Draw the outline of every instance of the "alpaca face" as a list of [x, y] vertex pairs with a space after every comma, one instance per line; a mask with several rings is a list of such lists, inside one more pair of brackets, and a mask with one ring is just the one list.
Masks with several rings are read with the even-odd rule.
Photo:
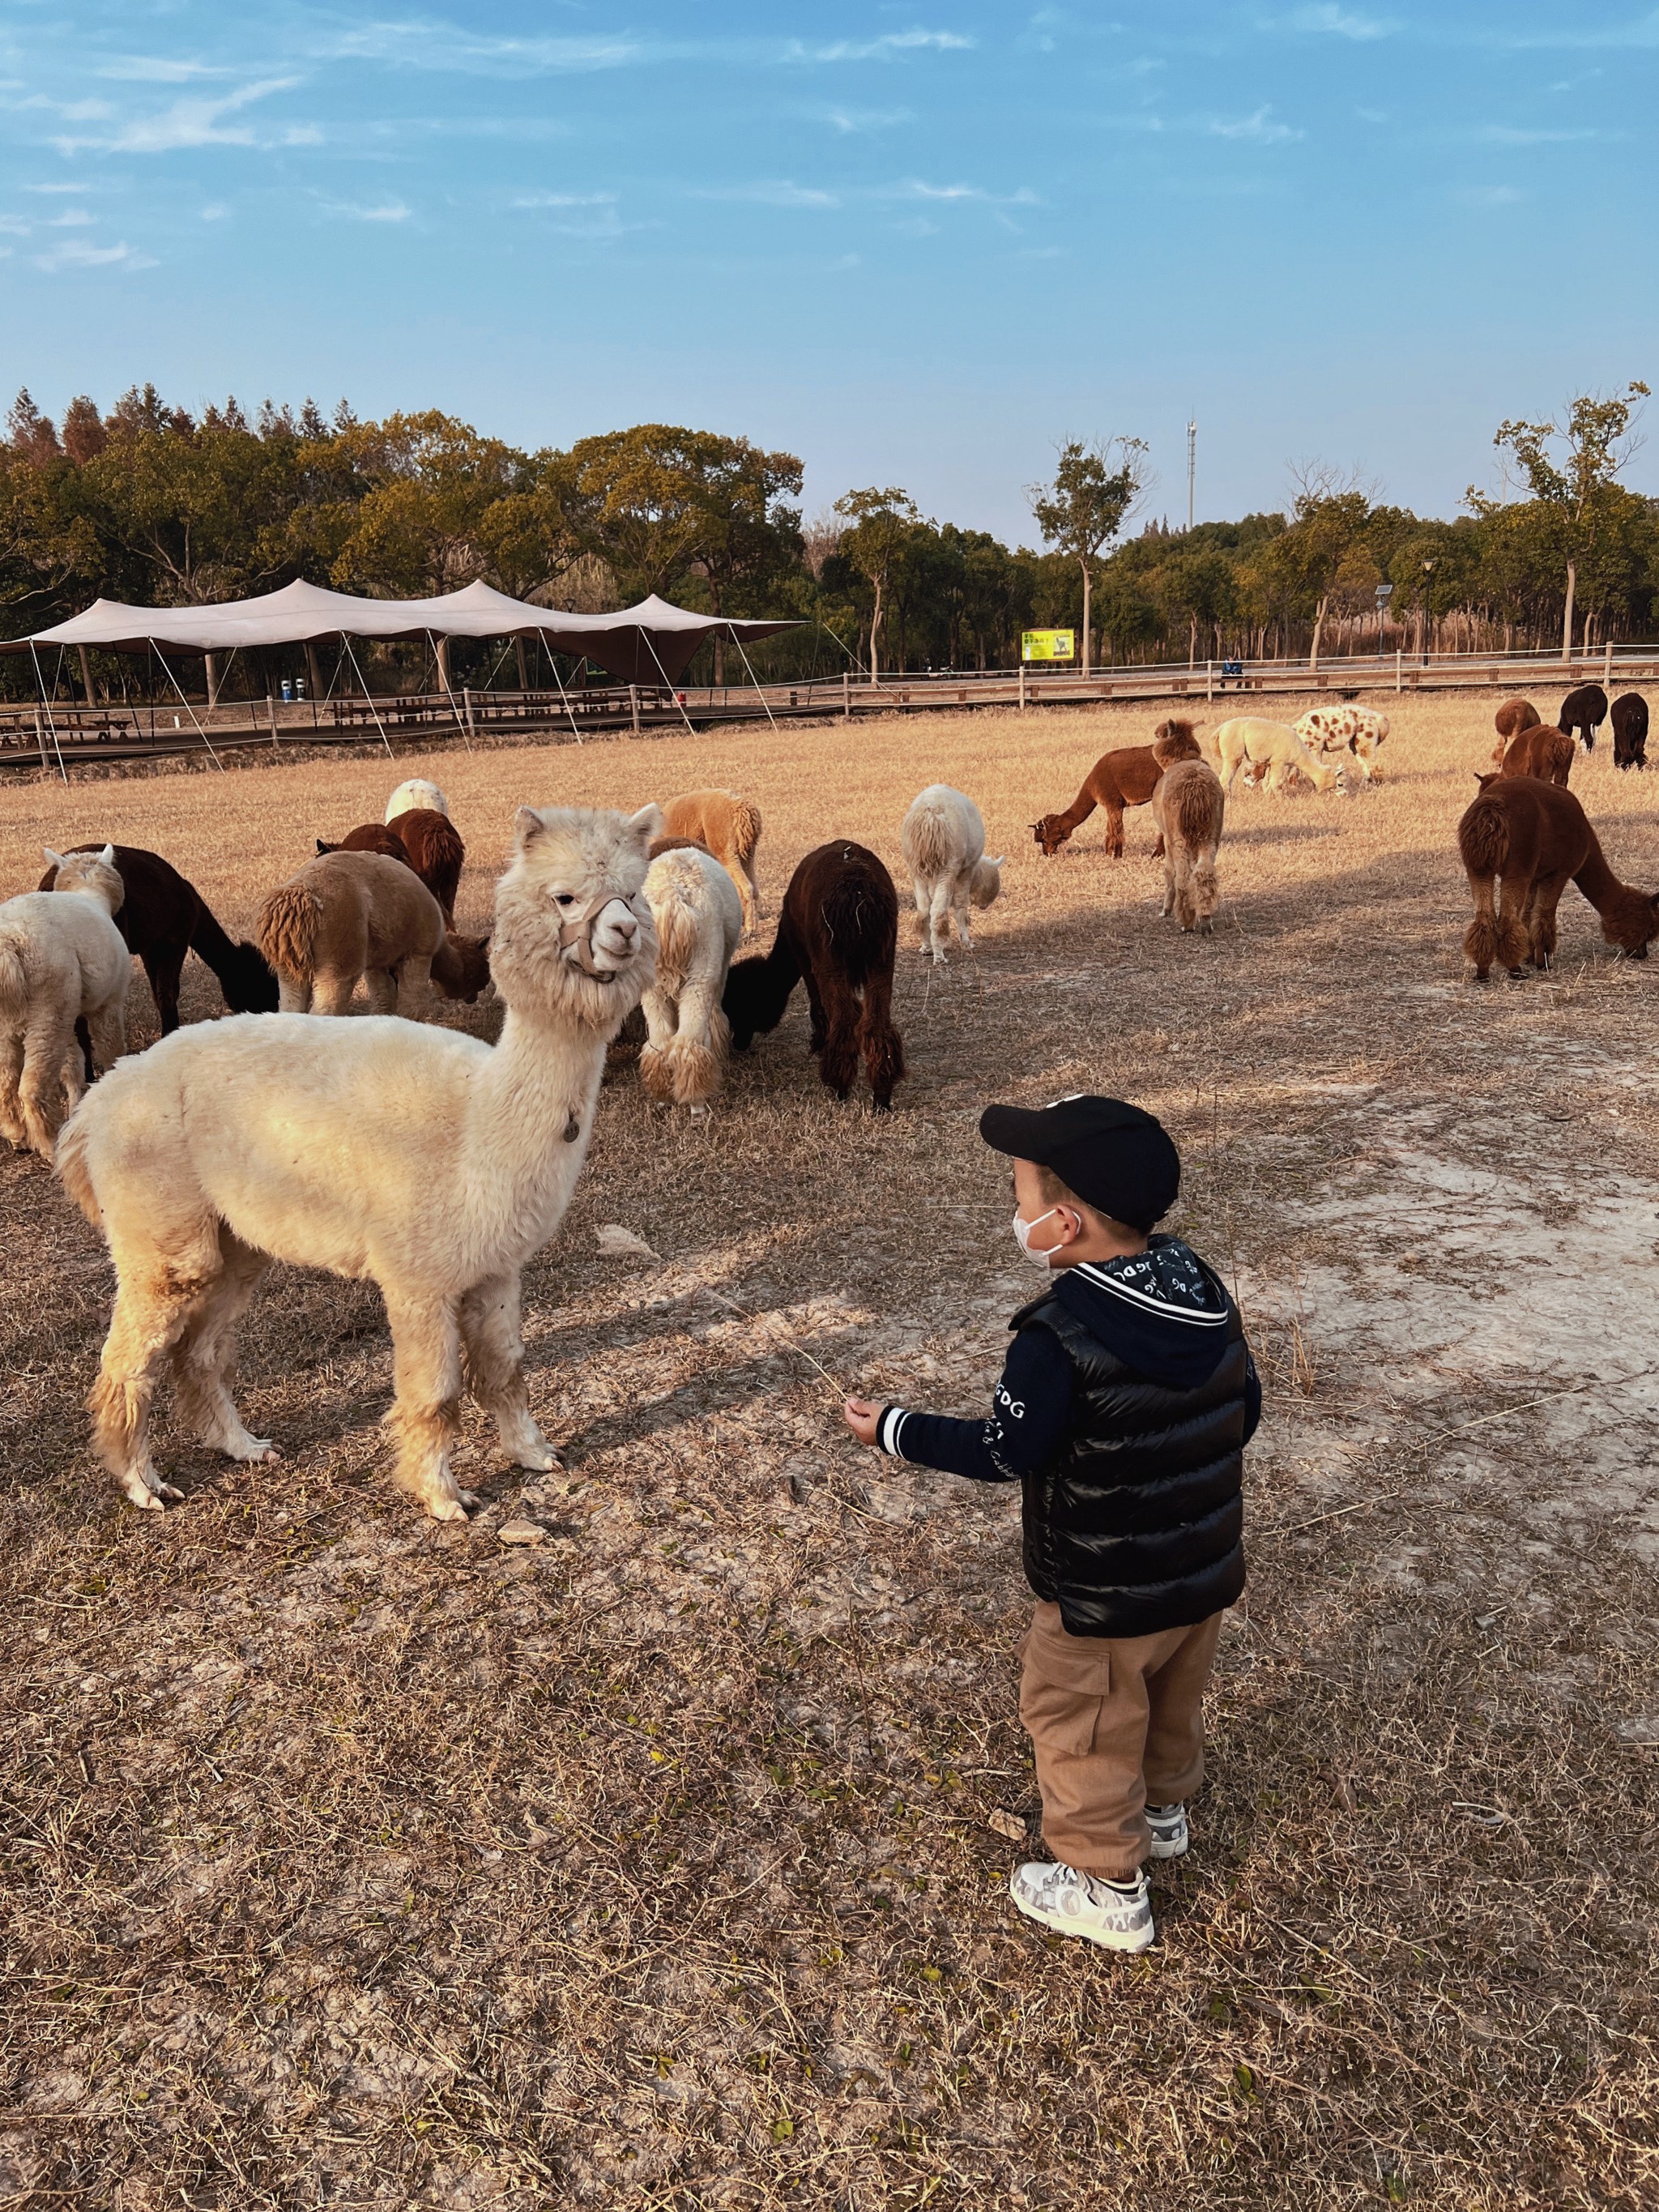
[[643, 890], [649, 844], [661, 829], [660, 810], [651, 805], [632, 817], [602, 810], [520, 808], [515, 820], [516, 844], [514, 861], [498, 885], [490, 963], [498, 990], [509, 1006], [525, 1012], [550, 1007], [607, 1036], [613, 1034], [653, 981], [657, 940]]
[[112, 917], [123, 907], [125, 896], [125, 883], [114, 864], [113, 844], [106, 844], [100, 851], [60, 855], [49, 848], [42, 848], [47, 860], [58, 871], [54, 890], [89, 896], [102, 903]]
[[1006, 861], [1006, 856], [982, 858], [975, 866], [970, 880], [969, 893], [972, 903], [977, 908], [988, 908], [999, 896], [1001, 886], [1001, 872]]
[[1066, 841], [1070, 834], [1057, 815], [1049, 814], [1031, 825], [1035, 840], [1047, 857], [1052, 857]]

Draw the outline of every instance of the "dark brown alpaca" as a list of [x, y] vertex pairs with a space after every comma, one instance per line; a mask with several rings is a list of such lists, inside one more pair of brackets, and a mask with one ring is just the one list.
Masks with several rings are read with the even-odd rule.
[[367, 823], [354, 829], [337, 845], [316, 840], [319, 856], [337, 850], [371, 852], [404, 861], [437, 899], [444, 915], [447, 930], [454, 929], [454, 903], [465, 855], [465, 844], [447, 817], [432, 809], [408, 809], [395, 817], [392, 824]]
[[899, 903], [890, 873], [877, 855], [857, 843], [838, 841], [811, 851], [799, 865], [786, 892], [774, 945], [769, 953], [737, 962], [729, 971], [722, 1002], [735, 1051], [747, 1050], [756, 1035], [776, 1028], [797, 981], [805, 980], [811, 1016], [810, 1049], [818, 1056], [822, 1080], [843, 1100], [848, 1095], [862, 1054], [878, 1110], [890, 1110], [892, 1091], [905, 1072], [902, 1040], [891, 1020], [891, 1001]]
[[1572, 739], [1560, 730], [1540, 726], [1528, 728], [1510, 741], [1504, 751], [1499, 773], [1504, 777], [1530, 776], [1566, 788], [1577, 749]]
[[1646, 700], [1639, 694], [1631, 691], [1613, 700], [1611, 708], [1615, 765], [1621, 769], [1645, 768], [1645, 745], [1648, 731], [1649, 712]]
[[1577, 687], [1566, 696], [1558, 718], [1559, 726], [1571, 735], [1583, 735], [1587, 751], [1593, 751], [1596, 731], [1608, 714], [1607, 694], [1599, 684], [1589, 683]]
[[[1475, 918], [1465, 937], [1465, 951], [1475, 966], [1477, 981], [1486, 981], [1494, 960], [1518, 977], [1528, 963], [1547, 969], [1557, 944], [1556, 908], [1567, 881], [1572, 880], [1600, 914], [1604, 939], [1633, 958], [1645, 958], [1648, 945], [1659, 933], [1659, 896], [1650, 896], [1615, 878], [1578, 800], [1568, 791], [1534, 778], [1482, 776], [1480, 792], [1460, 820], [1457, 841], [1475, 906]], [[1494, 884], [1501, 882], [1501, 896], [1494, 910]]]
[[1113, 859], [1123, 857], [1123, 818], [1125, 809], [1148, 803], [1164, 766], [1153, 745], [1118, 748], [1103, 755], [1091, 769], [1076, 798], [1063, 812], [1047, 814], [1031, 825], [1035, 839], [1047, 857], [1052, 857], [1097, 806], [1105, 811], [1107, 820], [1104, 854]]
[[1515, 696], [1503, 703], [1497, 711], [1494, 719], [1498, 738], [1492, 755], [1494, 763], [1501, 768], [1509, 742], [1528, 730], [1540, 726], [1541, 717], [1528, 700]]
[[[252, 945], [231, 941], [192, 884], [161, 856], [145, 849], [114, 846], [114, 865], [125, 886], [125, 900], [113, 920], [131, 951], [140, 958], [155, 997], [163, 1036], [179, 1028], [179, 983], [187, 951], [193, 950], [218, 978], [227, 1009], [232, 1012], [276, 1012], [278, 995], [277, 979]], [[53, 866], [42, 877], [39, 888], [51, 890], [58, 872]], [[101, 851], [102, 839], [71, 850]]]

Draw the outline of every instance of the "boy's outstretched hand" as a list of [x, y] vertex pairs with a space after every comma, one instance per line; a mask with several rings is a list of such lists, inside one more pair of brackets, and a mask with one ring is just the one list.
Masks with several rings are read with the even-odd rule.
[[848, 1427], [860, 1443], [869, 1446], [876, 1444], [880, 1419], [884, 1408], [880, 1403], [850, 1395], [844, 1401], [843, 1413]]

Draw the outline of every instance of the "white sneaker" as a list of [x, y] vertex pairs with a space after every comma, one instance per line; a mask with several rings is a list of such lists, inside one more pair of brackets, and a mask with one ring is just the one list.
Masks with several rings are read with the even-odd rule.
[[1010, 1893], [1018, 1908], [1029, 1917], [1063, 1934], [1079, 1936], [1103, 1947], [1127, 1953], [1141, 1952], [1153, 1942], [1155, 1933], [1147, 1887], [1142, 1874], [1125, 1882], [1110, 1881], [1078, 1871], [1062, 1863], [1036, 1862], [1020, 1866], [1011, 1877]]
[[1150, 1856], [1156, 1860], [1167, 1860], [1184, 1856], [1189, 1846], [1190, 1834], [1186, 1807], [1182, 1802], [1164, 1807], [1146, 1807], [1145, 1814], [1151, 1834]]

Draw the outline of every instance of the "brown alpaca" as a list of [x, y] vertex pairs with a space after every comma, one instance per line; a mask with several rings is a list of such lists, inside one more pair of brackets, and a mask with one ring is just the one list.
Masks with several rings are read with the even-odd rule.
[[465, 844], [448, 817], [433, 809], [410, 808], [397, 815], [393, 824], [368, 823], [355, 828], [336, 846], [317, 840], [319, 856], [338, 851], [374, 853], [406, 863], [439, 902], [447, 930], [453, 931], [455, 899], [465, 855]]
[[1176, 762], [1200, 760], [1203, 757], [1193, 722], [1183, 719], [1170, 718], [1158, 724], [1155, 728], [1152, 750], [1161, 767], [1166, 769]]
[[740, 896], [745, 937], [755, 935], [761, 909], [753, 860], [763, 829], [759, 809], [737, 793], [722, 788], [708, 788], [678, 795], [664, 804], [665, 835], [691, 839], [703, 846], [728, 870]]
[[1504, 752], [1499, 774], [1504, 777], [1531, 776], [1565, 789], [1577, 750], [1573, 739], [1559, 729], [1540, 726], [1529, 727], [1511, 740]]
[[1515, 696], [1503, 703], [1496, 712], [1494, 721], [1498, 741], [1492, 752], [1493, 762], [1501, 768], [1507, 743], [1525, 732], [1540, 726], [1541, 717], [1529, 701]]
[[[1465, 937], [1465, 951], [1475, 965], [1476, 981], [1486, 981], [1494, 959], [1518, 977], [1528, 959], [1538, 969], [1547, 969], [1556, 947], [1556, 907], [1566, 883], [1571, 879], [1601, 915], [1603, 939], [1633, 958], [1645, 958], [1648, 945], [1659, 933], [1659, 896], [1650, 896], [1620, 882], [1613, 874], [1579, 802], [1570, 792], [1534, 778], [1482, 776], [1480, 792], [1460, 820], [1457, 842], [1475, 905], [1475, 918]], [[1501, 896], [1494, 911], [1493, 886], [1501, 879]]]
[[340, 851], [313, 860], [266, 898], [257, 921], [258, 946], [278, 976], [282, 1012], [346, 1014], [359, 976], [366, 978], [371, 1012], [379, 1014], [396, 1013], [400, 989], [422, 995], [430, 982], [449, 997], [472, 1002], [489, 981], [488, 939], [447, 936], [439, 903], [406, 864], [380, 854]]
[[1224, 794], [1216, 773], [1201, 759], [1180, 759], [1171, 764], [1155, 787], [1151, 804], [1160, 830], [1164, 854], [1165, 892], [1163, 914], [1175, 913], [1182, 931], [1211, 934], [1218, 896], [1216, 856], [1224, 817]]
[[1154, 746], [1121, 747], [1104, 754], [1091, 770], [1076, 798], [1063, 812], [1047, 814], [1030, 827], [1046, 857], [1052, 857], [1098, 805], [1108, 817], [1104, 856], [1119, 860], [1123, 854], [1123, 817], [1126, 808], [1148, 804], [1164, 769]]
[[330, 842], [319, 838], [315, 841], [317, 855], [320, 857], [337, 852], [370, 852], [410, 866], [407, 850], [395, 830], [380, 823], [368, 823], [354, 828], [338, 842]]

